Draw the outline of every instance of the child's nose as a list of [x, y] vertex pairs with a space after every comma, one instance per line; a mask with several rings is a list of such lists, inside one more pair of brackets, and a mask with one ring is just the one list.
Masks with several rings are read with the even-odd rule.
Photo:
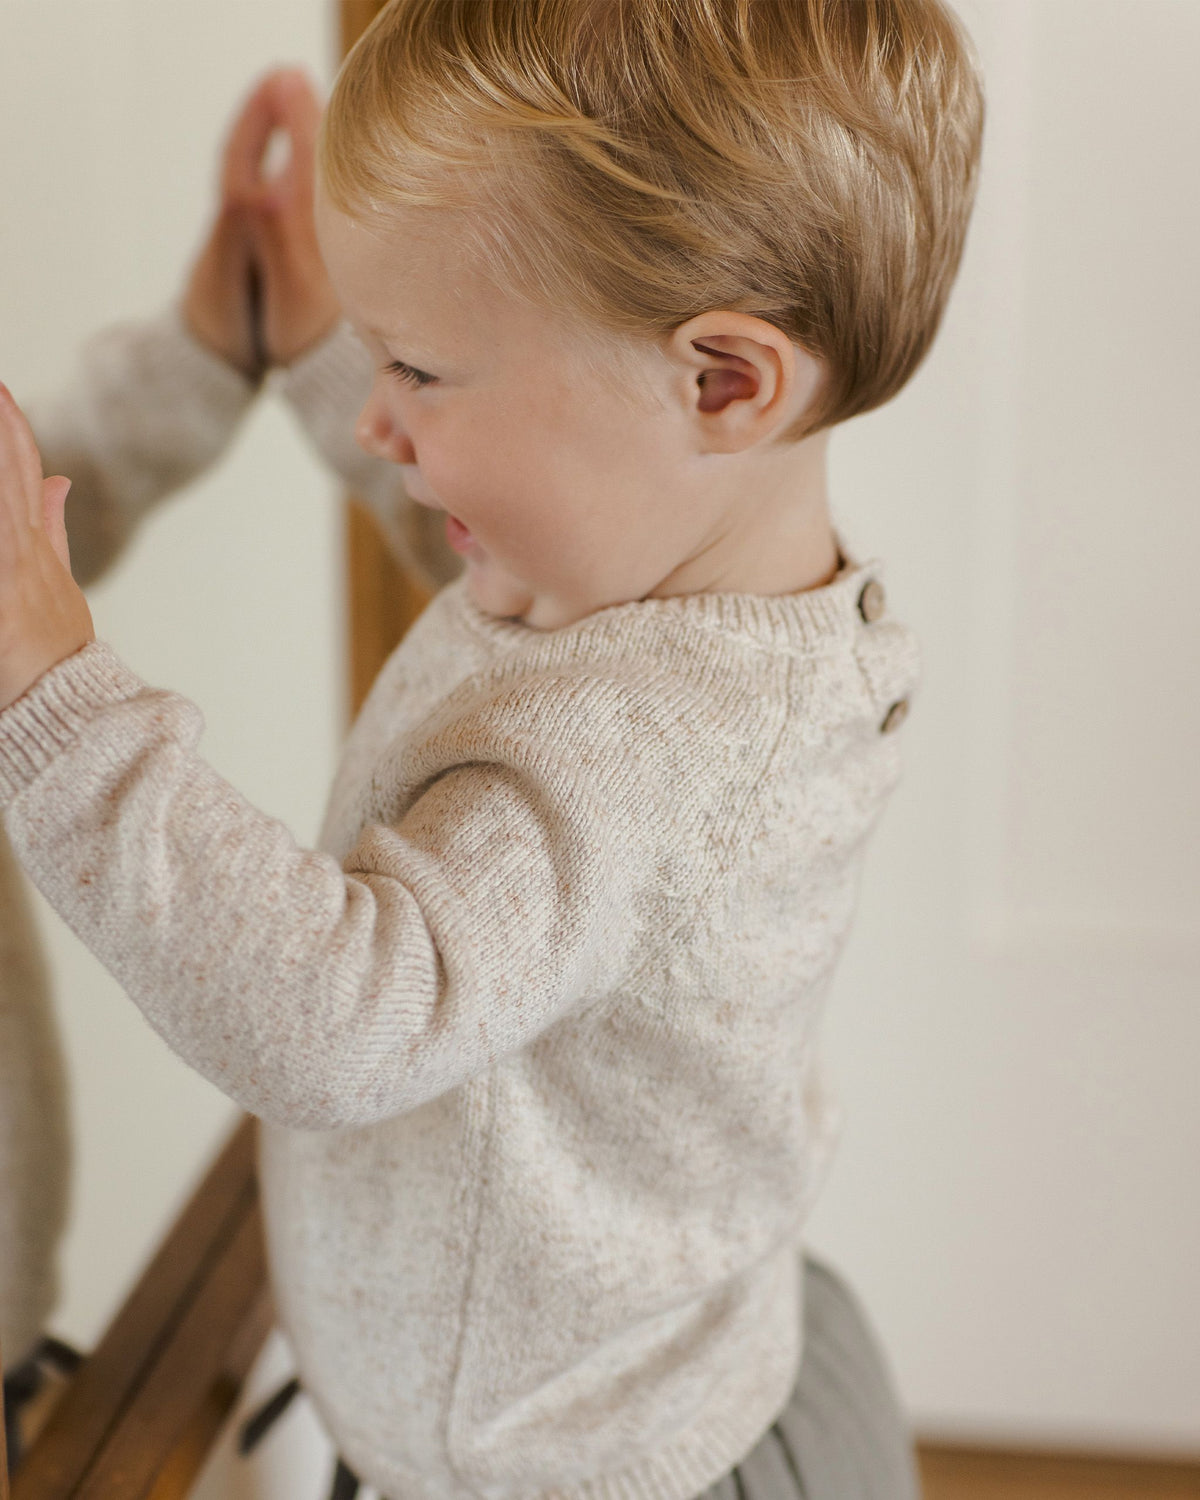
[[416, 460], [413, 445], [407, 434], [398, 428], [388, 413], [371, 398], [364, 407], [356, 423], [355, 436], [357, 443], [369, 454], [399, 464], [415, 464]]

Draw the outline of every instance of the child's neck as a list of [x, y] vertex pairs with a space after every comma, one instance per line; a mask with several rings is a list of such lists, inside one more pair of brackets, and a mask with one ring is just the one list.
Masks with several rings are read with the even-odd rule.
[[775, 596], [822, 587], [832, 581], [841, 564], [830, 513], [827, 474], [828, 430], [798, 443], [758, 457], [755, 480], [744, 487], [723, 531], [701, 555], [686, 560], [655, 588], [648, 597], [663, 597], [706, 592], [733, 592]]

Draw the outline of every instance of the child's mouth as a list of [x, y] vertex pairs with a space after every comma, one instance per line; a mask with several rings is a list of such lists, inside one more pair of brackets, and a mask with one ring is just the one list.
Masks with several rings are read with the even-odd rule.
[[460, 553], [468, 550], [473, 543], [472, 535], [462, 523], [447, 513], [446, 526], [447, 541], [452, 548]]

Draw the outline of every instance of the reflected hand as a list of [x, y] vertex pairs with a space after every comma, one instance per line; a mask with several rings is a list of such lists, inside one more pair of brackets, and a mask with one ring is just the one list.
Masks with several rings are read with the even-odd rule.
[[[193, 336], [257, 384], [265, 373], [265, 359], [256, 327], [251, 285], [257, 274], [253, 257], [247, 206], [242, 200], [241, 186], [245, 173], [245, 163], [256, 142], [257, 123], [250, 100], [240, 112], [224, 150], [218, 210], [206, 242], [190, 274], [183, 305], [184, 317]], [[265, 146], [265, 140], [257, 144], [260, 157]]]
[[[313, 84], [300, 69], [275, 69], [260, 80], [238, 113], [222, 156], [221, 203], [208, 240], [192, 272], [184, 304], [185, 316], [194, 335], [251, 379], [260, 381], [268, 365], [287, 365], [334, 329], [341, 311], [321, 258], [314, 226], [315, 145], [322, 107]], [[277, 170], [272, 170], [275, 144], [287, 146], [286, 162]]]
[[[265, 76], [247, 102], [226, 158], [227, 193], [244, 207], [261, 280], [263, 346], [270, 365], [287, 365], [327, 335], [340, 320], [341, 310], [320, 254], [314, 225], [315, 147], [322, 106], [312, 82], [300, 69], [279, 69]], [[273, 140], [287, 144], [287, 159], [278, 171], [269, 171]]]
[[0, 385], [0, 710], [12, 704], [49, 669], [96, 638], [87, 602], [72, 576], [62, 508], [71, 482], [60, 476], [43, 479], [40, 454], [28, 422], [5, 386]]

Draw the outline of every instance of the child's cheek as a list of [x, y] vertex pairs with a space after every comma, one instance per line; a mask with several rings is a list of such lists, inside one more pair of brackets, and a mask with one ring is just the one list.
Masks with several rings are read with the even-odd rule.
[[480, 508], [491, 510], [490, 497], [497, 482], [505, 484], [504, 454], [490, 451], [485, 438], [468, 424], [431, 422], [416, 433], [414, 442], [421, 478], [436, 502], [471, 528], [474, 518], [481, 520]]

